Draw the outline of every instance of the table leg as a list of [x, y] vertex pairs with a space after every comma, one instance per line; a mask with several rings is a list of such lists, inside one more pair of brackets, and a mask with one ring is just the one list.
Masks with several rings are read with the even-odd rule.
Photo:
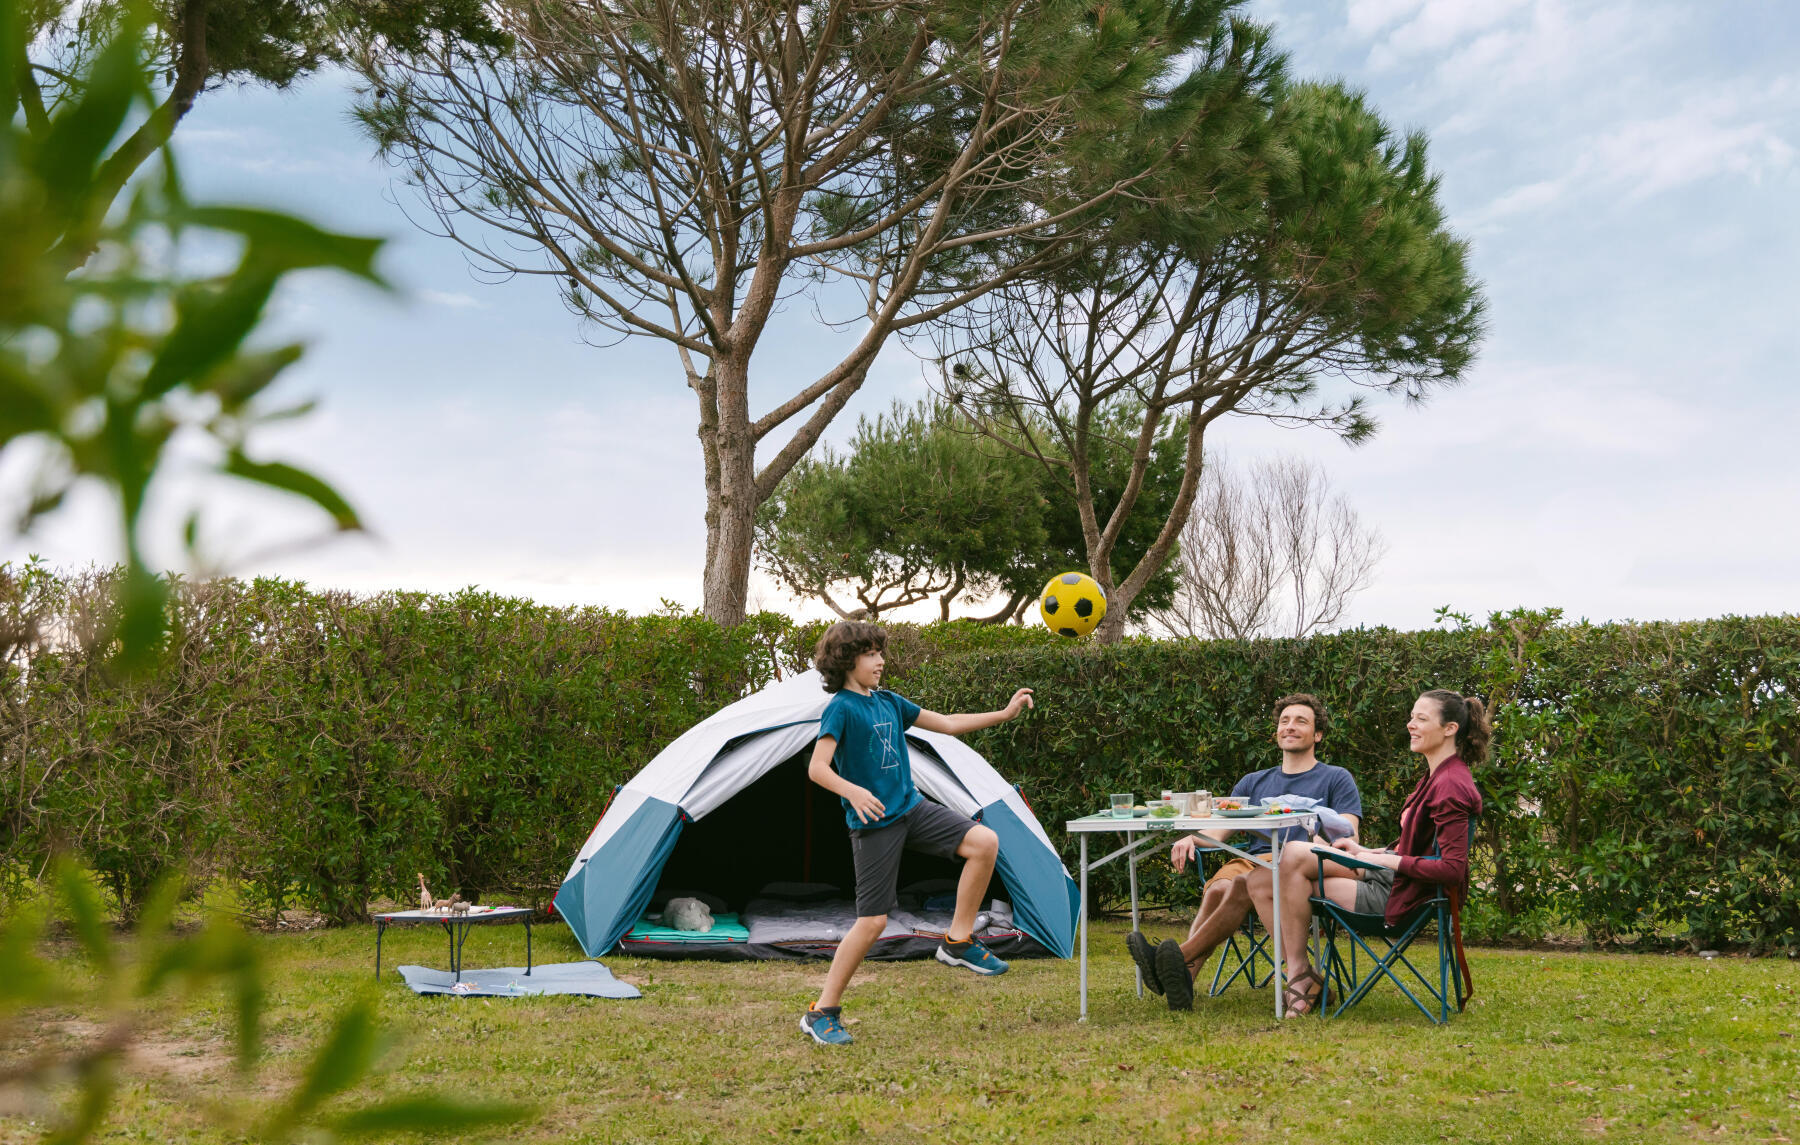
[[455, 959], [454, 966], [455, 980], [460, 982], [460, 972], [462, 968], [462, 949], [471, 925], [466, 920], [458, 924], [455, 946]]
[[440, 923], [446, 931], [448, 946], [448, 960], [453, 973], [453, 983], [458, 980], [456, 966], [456, 947], [453, 922], [447, 918]]
[[1087, 1021], [1088, 981], [1088, 886], [1089, 876], [1088, 853], [1088, 836], [1084, 832], [1080, 837], [1080, 878], [1078, 924], [1080, 932], [1080, 959], [1079, 980], [1080, 996], [1079, 1021]]
[[375, 970], [375, 976], [378, 982], [380, 978], [382, 955], [382, 940], [385, 929], [385, 921], [378, 919], [377, 926], [377, 960]]
[[1279, 1021], [1283, 1016], [1284, 961], [1282, 939], [1281, 875], [1280, 866], [1282, 847], [1279, 832], [1271, 832], [1271, 847], [1273, 894], [1273, 911], [1274, 915], [1271, 938], [1273, 949], [1274, 974], [1273, 978], [1275, 1015]]
[[526, 976], [530, 976], [532, 969], [532, 937], [531, 933], [532, 921], [531, 916], [526, 916], [524, 922], [527, 939], [527, 961]]
[[[1131, 924], [1134, 931], [1139, 929], [1139, 915], [1137, 873], [1137, 861], [1139, 852], [1134, 848], [1128, 856], [1131, 909]], [[1137, 966], [1134, 958], [1133, 963], [1137, 997], [1142, 998], [1144, 993], [1144, 985], [1142, 971]]]

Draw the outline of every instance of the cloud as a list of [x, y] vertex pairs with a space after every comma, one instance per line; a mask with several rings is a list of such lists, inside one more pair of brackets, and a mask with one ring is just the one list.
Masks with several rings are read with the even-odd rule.
[[1517, 214], [1527, 213], [1547, 207], [1563, 197], [1571, 181], [1566, 177], [1539, 181], [1521, 186], [1506, 192], [1485, 206], [1459, 219], [1462, 224], [1472, 229], [1481, 229], [1490, 224]]
[[1464, 41], [1510, 21], [1516, 14], [1539, 19], [1546, 7], [1521, 0], [1484, 0], [1479, 4], [1464, 0], [1366, 0], [1352, 4], [1348, 12], [1350, 30], [1370, 35], [1391, 27], [1370, 53], [1370, 64], [1378, 68], [1390, 67], [1415, 56], [1441, 54]]
[[1770, 90], [1746, 95], [1714, 95], [1691, 100], [1675, 113], [1630, 121], [1596, 140], [1589, 165], [1605, 180], [1626, 185], [1630, 196], [1640, 198], [1709, 178], [1731, 176], [1756, 182], [1793, 168], [1796, 151], [1773, 122], [1757, 113], [1779, 103], [1788, 85], [1778, 84]]
[[467, 293], [459, 292], [448, 292], [430, 289], [423, 289], [418, 292], [418, 297], [428, 304], [456, 309], [487, 309], [487, 305]]

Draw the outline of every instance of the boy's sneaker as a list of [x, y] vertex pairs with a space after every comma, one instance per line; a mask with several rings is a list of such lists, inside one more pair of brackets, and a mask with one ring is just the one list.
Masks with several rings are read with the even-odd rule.
[[945, 939], [936, 950], [936, 959], [948, 965], [965, 967], [984, 976], [998, 975], [1006, 972], [1010, 965], [996, 956], [977, 940], [972, 938], [966, 942], [958, 943]]
[[841, 1021], [841, 1007], [811, 1008], [800, 1019], [801, 1030], [821, 1045], [848, 1045], [854, 1040]]

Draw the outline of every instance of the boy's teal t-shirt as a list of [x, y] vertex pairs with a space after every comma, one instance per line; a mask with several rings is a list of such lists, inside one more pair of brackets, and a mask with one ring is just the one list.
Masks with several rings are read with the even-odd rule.
[[850, 830], [866, 830], [891, 825], [915, 807], [922, 797], [912, 781], [904, 731], [916, 721], [921, 708], [890, 690], [878, 689], [867, 696], [846, 687], [833, 695], [820, 720], [819, 737], [832, 736], [836, 742], [833, 761], [840, 776], [871, 791], [884, 804], [883, 818], [865, 824], [847, 801], [840, 798]]

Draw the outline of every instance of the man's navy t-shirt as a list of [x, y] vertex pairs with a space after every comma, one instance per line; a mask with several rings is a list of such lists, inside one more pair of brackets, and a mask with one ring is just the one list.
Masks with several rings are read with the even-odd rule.
[[[1230, 794], [1254, 803], [1268, 797], [1291, 795], [1313, 798], [1340, 814], [1362, 816], [1362, 808], [1359, 791], [1353, 778], [1347, 770], [1320, 761], [1304, 773], [1284, 774], [1280, 766], [1251, 773], [1239, 779]], [[1250, 842], [1240, 848], [1248, 853], [1268, 852], [1271, 846], [1263, 836], [1253, 835]], [[1301, 827], [1284, 828], [1277, 836], [1282, 844], [1294, 840], [1305, 840], [1308, 836]]]
[[833, 695], [820, 720], [819, 737], [832, 736], [836, 741], [833, 763], [842, 778], [870, 790], [885, 806], [881, 819], [864, 823], [847, 800], [841, 800], [850, 830], [867, 830], [892, 824], [914, 808], [922, 798], [911, 779], [909, 758], [903, 732], [914, 723], [922, 709], [892, 691], [877, 689], [867, 696], [846, 687]]

